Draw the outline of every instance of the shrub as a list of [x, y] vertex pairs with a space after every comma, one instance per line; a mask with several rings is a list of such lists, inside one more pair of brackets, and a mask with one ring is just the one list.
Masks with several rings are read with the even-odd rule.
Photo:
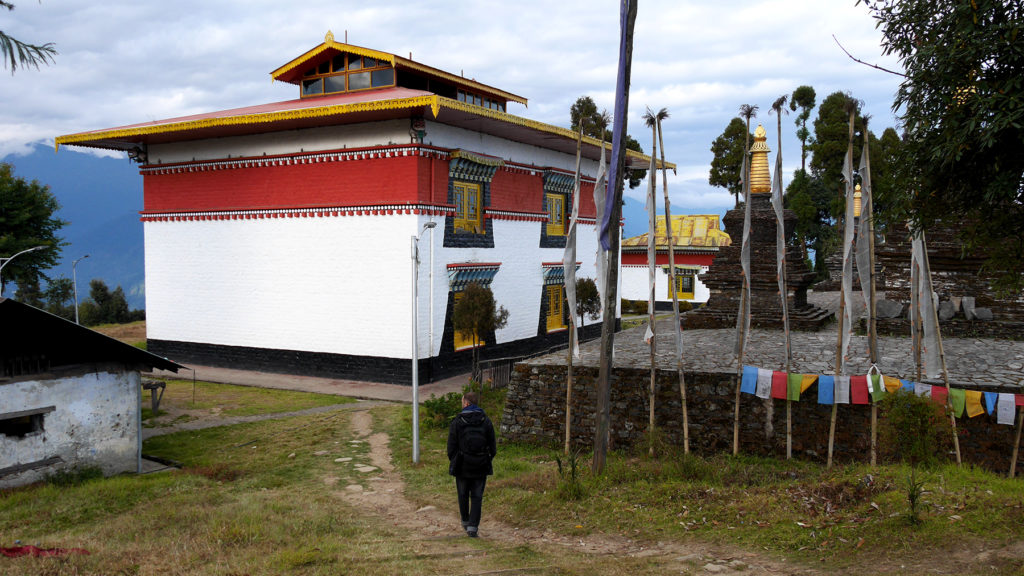
[[458, 392], [451, 392], [439, 397], [432, 394], [429, 399], [424, 400], [423, 405], [424, 411], [421, 420], [426, 427], [440, 429], [446, 429], [449, 425], [451, 421], [462, 409], [462, 393]]
[[952, 441], [952, 430], [944, 405], [925, 397], [920, 397], [910, 392], [899, 390], [894, 394], [889, 394], [880, 403], [881, 412], [880, 425], [883, 452], [893, 458], [904, 462], [914, 467], [918, 466], [931, 467], [944, 460]]
[[555, 455], [558, 470], [559, 480], [556, 493], [561, 499], [574, 501], [582, 499], [585, 494], [584, 489], [579, 477], [580, 463], [580, 455], [579, 451], [572, 451], [566, 458], [564, 465], [561, 456]]

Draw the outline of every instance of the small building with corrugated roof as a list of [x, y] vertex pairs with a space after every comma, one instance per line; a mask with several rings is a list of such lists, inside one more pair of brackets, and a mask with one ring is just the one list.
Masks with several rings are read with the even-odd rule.
[[[679, 302], [702, 303], [709, 299], [709, 291], [699, 276], [709, 270], [719, 247], [732, 244], [729, 235], [720, 228], [720, 217], [716, 215], [679, 215], [672, 217], [672, 239], [674, 244], [676, 292]], [[648, 232], [622, 240], [621, 298], [627, 300], [649, 300]], [[656, 256], [655, 295], [656, 309], [661, 310], [671, 309], [672, 297], [669, 272], [669, 244], [665, 216], [658, 216], [656, 220], [655, 240]]]

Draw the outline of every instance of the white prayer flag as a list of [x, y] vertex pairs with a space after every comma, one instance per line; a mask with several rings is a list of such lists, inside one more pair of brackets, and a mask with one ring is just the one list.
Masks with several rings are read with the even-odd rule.
[[[649, 277], [648, 315], [653, 318], [655, 308], [656, 262], [657, 258], [656, 239], [656, 206], [655, 196], [657, 175], [655, 161], [656, 152], [652, 150], [648, 176], [648, 192], [646, 202], [646, 209], [648, 213], [648, 236], [647, 249]], [[650, 338], [644, 338], [649, 344], [653, 339], [653, 335], [656, 327], [649, 323], [648, 329], [652, 334]]]
[[737, 317], [737, 334], [734, 352], [738, 357], [742, 356], [750, 328], [750, 255], [751, 197], [749, 185], [748, 163], [747, 156], [750, 151], [745, 151], [742, 171], [743, 175], [744, 207], [744, 223], [741, 248], [741, 265], [743, 277], [743, 286], [740, 297], [740, 305]]
[[[604, 217], [607, 185], [607, 168], [604, 144], [602, 139], [600, 150], [600, 157], [598, 171], [593, 192], [596, 214], [598, 243], [595, 255], [596, 259], [595, 266], [597, 275], [596, 284], [602, 296], [602, 302], [605, 302], [604, 295], [607, 283], [607, 277], [608, 251], [603, 249], [600, 241], [601, 233], [601, 223]], [[614, 310], [615, 303], [608, 303], [609, 307]], [[602, 314], [613, 313], [602, 309]]]
[[999, 393], [997, 405], [997, 424], [1013, 425], [1016, 412], [1016, 407], [1015, 394], [1011, 393]]
[[871, 257], [870, 240], [872, 232], [871, 219], [873, 215], [871, 183], [868, 166], [869, 150], [866, 142], [862, 152], [859, 169], [862, 185], [862, 200], [860, 218], [857, 231], [856, 248], [856, 260], [862, 295], [866, 306], [870, 306]]
[[834, 401], [837, 404], [850, 404], [850, 390], [851, 378], [847, 375], [838, 375], [834, 377], [834, 384], [835, 388]]
[[916, 381], [914, 384], [914, 391], [917, 396], [922, 397], [926, 397], [931, 398], [932, 386], [931, 384], [917, 383]]
[[916, 315], [921, 328], [921, 333], [918, 337], [924, 373], [930, 378], [936, 378], [941, 376], [941, 360], [939, 356], [939, 328], [936, 322], [935, 304], [930, 273], [928, 266], [926, 240], [923, 232], [919, 232], [912, 241], [912, 266], [916, 266], [918, 274], [916, 286], [912, 286], [912, 290], [916, 293], [916, 300], [917, 308]]
[[783, 169], [781, 149], [777, 151], [775, 171], [773, 176], [771, 202], [776, 216], [776, 234], [777, 278], [781, 303], [784, 333], [786, 337], [787, 359], [790, 355], [789, 322], [786, 277], [786, 249], [782, 183]]
[[770, 397], [771, 391], [772, 370], [762, 368], [758, 368], [758, 372], [755, 395], [759, 398], [766, 399]]
[[854, 237], [854, 186], [852, 176], [852, 141], [845, 157], [842, 174], [846, 182], [846, 191], [845, 198], [846, 204], [842, 250], [843, 259], [842, 278], [842, 290], [844, 305], [843, 318], [840, 318], [841, 350], [841, 356], [837, 361], [840, 373], [845, 372], [845, 365], [848, 358], [850, 343], [853, 331], [853, 292], [852, 288], [853, 260], [852, 256]]
[[577, 154], [574, 184], [572, 192], [572, 206], [563, 258], [563, 267], [564, 285], [569, 313], [569, 319], [574, 329], [569, 331], [571, 336], [570, 347], [574, 358], [580, 358], [578, 334], [576, 328], [580, 325], [576, 316], [576, 248], [577, 222], [579, 214], [579, 199], [581, 188], [581, 173], [580, 169], [581, 157]]

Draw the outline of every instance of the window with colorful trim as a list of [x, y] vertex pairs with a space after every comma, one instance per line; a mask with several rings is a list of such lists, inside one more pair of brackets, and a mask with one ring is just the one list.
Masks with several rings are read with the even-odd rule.
[[[683, 300], [692, 300], [694, 297], [695, 275], [693, 270], [677, 268], [675, 274], [675, 280], [676, 298]], [[668, 297], [672, 297], [671, 292]]]
[[481, 185], [465, 182], [453, 182], [453, 202], [455, 206], [454, 229], [456, 233], [463, 232], [467, 233], [480, 234], [484, 232], [482, 213], [482, 203]]
[[551, 236], [564, 236], [566, 232], [565, 213], [566, 195], [558, 193], [545, 193], [545, 208], [548, 214], [548, 221], [546, 225], [546, 235]]
[[564, 297], [563, 293], [564, 285], [560, 284], [545, 285], [545, 293], [547, 305], [546, 324], [548, 333], [566, 329], [567, 327], [564, 318]]
[[484, 97], [478, 94], [459, 89], [457, 92], [457, 100], [490, 109], [505, 112], [506, 103], [495, 99]]
[[395, 71], [390, 62], [349, 53], [341, 53], [306, 72], [301, 83], [301, 96], [306, 97], [395, 86]]

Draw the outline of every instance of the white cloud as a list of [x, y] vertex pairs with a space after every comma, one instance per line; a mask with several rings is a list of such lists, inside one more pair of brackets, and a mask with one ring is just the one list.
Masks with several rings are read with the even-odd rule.
[[[485, 1], [415, 2], [388, 0], [365, 2], [310, 0], [300, 5], [269, 0], [155, 3], [124, 0], [97, 3], [23, 2], [5, 19], [3, 31], [29, 42], [55, 41], [60, 52], [53, 66], [23, 70], [0, 81], [0, 157], [26, 151], [31, 143], [50, 142], [57, 135], [294, 98], [294, 86], [271, 82], [268, 73], [321, 42], [327, 30], [352, 43], [408, 56], [411, 51], [415, 60], [528, 97], [530, 108], [513, 107], [512, 113], [566, 126], [569, 106], [581, 95], [591, 95], [601, 108], [613, 109], [619, 16], [616, 3], [522, 1], [504, 6]], [[732, 196], [707, 184], [711, 144], [744, 102], [761, 106], [757, 121], [765, 124], [774, 151], [776, 119], [766, 113], [773, 99], [805, 83], [816, 88], [819, 102], [832, 91], [847, 90], [864, 101], [876, 132], [895, 123], [890, 107], [898, 78], [849, 61], [832, 39], [833, 33], [858, 57], [898, 70], [895, 59], [881, 57], [880, 35], [864, 6], [814, 0], [752, 0], [724, 2], [660, 0], [641, 2], [637, 19], [630, 104], [630, 131], [649, 151], [650, 137], [640, 118], [645, 107], [668, 108], [672, 116], [665, 124], [666, 156], [681, 167], [669, 182], [677, 209], [724, 210], [732, 206]], [[787, 171], [800, 154], [792, 116], [782, 118]]]

